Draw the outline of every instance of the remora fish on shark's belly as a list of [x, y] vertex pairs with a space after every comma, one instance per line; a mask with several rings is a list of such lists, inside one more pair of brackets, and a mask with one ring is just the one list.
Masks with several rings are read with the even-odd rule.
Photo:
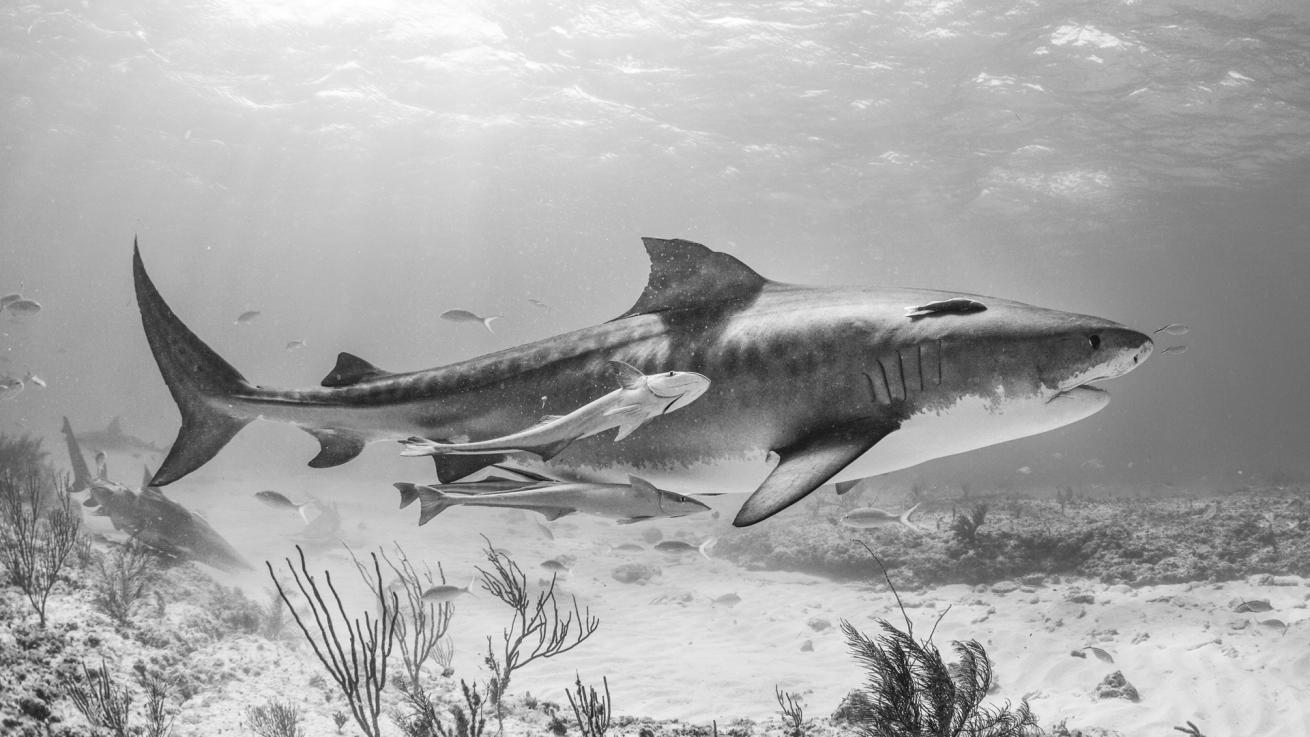
[[[205, 464], [247, 423], [258, 418], [298, 425], [322, 443], [311, 467], [335, 466], [357, 456], [367, 442], [408, 438], [498, 438], [533, 423], [543, 395], [566, 406], [581, 406], [607, 384], [609, 360], [621, 360], [647, 373], [669, 365], [702, 374], [714, 382], [702, 398], [616, 444], [598, 436], [582, 439], [548, 464], [516, 456], [516, 462], [537, 470], [563, 470], [599, 483], [639, 475], [662, 487], [680, 483], [718, 492], [754, 492], [738, 511], [734, 525], [751, 525], [787, 507], [825, 483], [889, 472], [929, 460], [1051, 430], [1089, 416], [1106, 405], [1109, 396], [1089, 383], [1125, 374], [1150, 355], [1150, 337], [1110, 321], [986, 297], [928, 290], [805, 287], [766, 280], [734, 257], [688, 241], [646, 238], [652, 268], [646, 288], [633, 308], [608, 322], [439, 368], [403, 373], [390, 373], [345, 353], [320, 388], [278, 389], [252, 385], [187, 328], [162, 300], [134, 248], [134, 280], [147, 340], [182, 415], [182, 429], [153, 483], [166, 485]], [[453, 481], [460, 475], [443, 472], [437, 457], [439, 480]]]

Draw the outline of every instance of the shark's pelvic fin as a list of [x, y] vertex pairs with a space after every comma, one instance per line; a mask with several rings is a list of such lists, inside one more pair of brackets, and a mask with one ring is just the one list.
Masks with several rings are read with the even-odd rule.
[[391, 375], [391, 372], [383, 370], [365, 360], [347, 352], [340, 352], [333, 370], [320, 382], [322, 386], [332, 388], [348, 386], [367, 380]]
[[461, 480], [484, 468], [503, 462], [507, 457], [503, 454], [463, 455], [432, 455], [438, 480], [442, 483], [449, 483]]
[[651, 269], [647, 285], [636, 304], [615, 320], [642, 314], [656, 313], [698, 306], [707, 306], [730, 301], [743, 301], [755, 297], [770, 282], [733, 256], [712, 250], [701, 244], [681, 239], [648, 238], [642, 240], [651, 260]]
[[363, 450], [365, 446], [365, 440], [358, 435], [332, 430], [305, 428], [307, 432], [316, 438], [321, 444], [320, 452], [307, 464], [312, 468], [326, 468], [340, 465], [358, 456]]
[[813, 433], [788, 447], [777, 449], [779, 463], [761, 485], [740, 508], [733, 523], [737, 527], [749, 526], [766, 519], [793, 504], [826, 482], [891, 432], [899, 427], [899, 422], [869, 422], [853, 423]]

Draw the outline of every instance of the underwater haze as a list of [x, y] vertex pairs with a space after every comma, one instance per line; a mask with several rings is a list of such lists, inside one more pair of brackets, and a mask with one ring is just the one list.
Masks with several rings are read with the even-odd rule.
[[[155, 285], [184, 323], [255, 385], [317, 386], [344, 350], [392, 371], [412, 371], [461, 361], [616, 318], [640, 296], [651, 267], [641, 237], [684, 238], [732, 255], [769, 279], [792, 284], [920, 287], [1002, 298], [1115, 321], [1152, 336], [1155, 353], [1144, 366], [1102, 385], [1113, 397], [1105, 411], [1049, 432], [921, 464], [862, 484], [863, 502], [899, 512], [923, 501], [922, 534], [945, 537], [976, 498], [992, 498], [993, 526], [1023, 527], [1029, 501], [1053, 514], [1057, 491], [1093, 504], [1068, 535], [1135, 514], [1100, 500], [1175, 499], [1141, 538], [1181, 516], [1245, 514], [1230, 544], [1250, 557], [1218, 572], [1195, 562], [1133, 578], [1131, 556], [1096, 569], [984, 567], [959, 579], [926, 564], [905, 580], [922, 634], [949, 604], [939, 640], [979, 638], [996, 659], [1004, 698], [1029, 698], [1047, 728], [1060, 719], [1134, 735], [1206, 716], [1215, 736], [1310, 730], [1310, 713], [1295, 700], [1310, 687], [1310, 660], [1303, 584], [1272, 592], [1283, 635], [1236, 622], [1230, 602], [1270, 592], [1207, 589], [1257, 574], [1310, 576], [1310, 553], [1286, 563], [1310, 536], [1303, 495], [1310, 480], [1310, 329], [1310, 3], [1300, 0], [592, 2], [278, 2], [187, 0], [179, 2], [31, 2], [0, 6], [0, 291], [40, 302], [38, 314], [0, 311], [0, 376], [43, 378], [0, 402], [0, 434], [39, 436], [56, 467], [66, 467], [60, 417], [89, 432], [119, 417], [130, 434], [166, 446], [181, 421], [145, 338], [130, 271], [134, 238]], [[557, 702], [577, 671], [595, 685], [608, 673], [618, 714], [695, 721], [776, 715], [772, 685], [807, 694], [810, 718], [825, 718], [863, 678], [837, 632], [840, 618], [873, 632], [875, 616], [901, 619], [864, 551], [814, 554], [781, 548], [781, 530], [823, 525], [822, 540], [846, 546], [854, 534], [835, 521], [853, 505], [824, 488], [796, 509], [740, 534], [727, 526], [744, 496], [709, 497], [710, 514], [657, 524], [663, 535], [713, 550], [664, 558], [634, 528], [576, 515], [541, 531], [537, 515], [456, 508], [418, 529], [416, 509], [396, 510], [395, 481], [430, 482], [431, 467], [382, 442], [341, 468], [307, 469], [317, 441], [285, 424], [254, 423], [193, 476], [165, 489], [171, 498], [200, 510], [256, 568], [226, 579], [261, 599], [301, 522], [253, 499], [262, 488], [337, 502], [355, 551], [399, 541], [466, 584], [480, 564], [481, 532], [519, 556], [536, 584], [539, 562], [570, 555], [568, 588], [603, 618], [597, 639], [515, 682]], [[465, 606], [456, 653], [456, 678], [480, 676], [482, 643], [504, 614], [481, 592]], [[1144, 700], [1093, 704], [1097, 660], [1068, 652], [1098, 642], [1112, 650]], [[862, 533], [885, 558], [912, 567], [912, 532], [884, 529]], [[110, 473], [126, 484], [163, 459], [151, 454], [110, 457]], [[1069, 574], [1087, 576], [1097, 604], [1073, 604], [1083, 591], [1051, 588]], [[1252, 489], [1290, 495], [1277, 509], [1229, 500]], [[1128, 585], [1174, 586], [1164, 615]], [[660, 572], [638, 589], [612, 571], [633, 562]], [[500, 317], [490, 327], [440, 317], [451, 308]], [[1025, 591], [985, 588], [1029, 574], [1049, 577]], [[198, 735], [227, 717], [205, 713], [181, 724]], [[1256, 538], [1266, 526], [1282, 547], [1266, 554]], [[1014, 633], [1049, 635], [1048, 653]], [[1213, 628], [1231, 640], [1198, 653]], [[313, 565], [352, 565], [337, 549]], [[635, 559], [613, 551], [625, 542], [644, 546]], [[1204, 547], [1211, 532], [1201, 530], [1180, 546]], [[732, 592], [740, 604], [705, 603]]]

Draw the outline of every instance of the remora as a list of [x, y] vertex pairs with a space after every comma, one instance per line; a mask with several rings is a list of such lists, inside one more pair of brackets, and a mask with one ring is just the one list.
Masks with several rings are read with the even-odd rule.
[[[1112, 321], [987, 297], [918, 289], [800, 286], [767, 280], [735, 258], [690, 241], [644, 238], [652, 269], [645, 289], [633, 308], [607, 322], [443, 367], [403, 373], [391, 373], [345, 353], [319, 388], [281, 389], [254, 386], [188, 329], [162, 300], [134, 247], [134, 281], [145, 332], [161, 373], [181, 411], [183, 427], [152, 483], [164, 486], [208, 462], [242, 427], [257, 418], [297, 425], [319, 439], [322, 449], [308, 465], [327, 468], [354, 459], [368, 442], [420, 436], [440, 441], [463, 435], [476, 439], [502, 436], [535, 422], [543, 397], [573, 408], [608, 390], [610, 360], [621, 360], [647, 373], [670, 367], [702, 374], [714, 382], [701, 399], [615, 443], [599, 435], [581, 440], [548, 464], [515, 455], [523, 467], [613, 483], [635, 474], [663, 487], [692, 484], [701, 491], [754, 492], [737, 512], [734, 525], [748, 526], [777, 513], [825, 483], [891, 472], [937, 458], [1051, 430], [1089, 416], [1108, 404], [1109, 395], [1089, 384], [1124, 374], [1148, 358], [1154, 345], [1148, 336]], [[437, 457], [439, 479], [449, 482], [472, 470], [468, 466], [444, 468]]]

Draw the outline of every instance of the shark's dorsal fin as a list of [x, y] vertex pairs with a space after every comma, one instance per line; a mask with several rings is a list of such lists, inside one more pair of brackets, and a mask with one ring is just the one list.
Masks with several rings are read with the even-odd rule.
[[349, 353], [340, 352], [334, 369], [321, 382], [322, 386], [332, 388], [348, 386], [370, 379], [386, 376], [391, 373], [377, 367], [361, 358]]
[[612, 369], [616, 379], [620, 386], [625, 389], [639, 389], [646, 383], [646, 376], [639, 370], [627, 363], [617, 360], [610, 360], [608, 363]]
[[658, 495], [661, 491], [645, 480], [639, 477], [630, 474], [628, 480], [630, 486], [638, 492]]
[[106, 434], [112, 436], [120, 436], [124, 435], [121, 425], [121, 417], [115, 416], [110, 422], [106, 429]]
[[651, 268], [647, 285], [635, 305], [617, 319], [752, 298], [760, 292], [769, 282], [733, 256], [712, 250], [701, 244], [681, 239], [642, 238], [650, 258]]

